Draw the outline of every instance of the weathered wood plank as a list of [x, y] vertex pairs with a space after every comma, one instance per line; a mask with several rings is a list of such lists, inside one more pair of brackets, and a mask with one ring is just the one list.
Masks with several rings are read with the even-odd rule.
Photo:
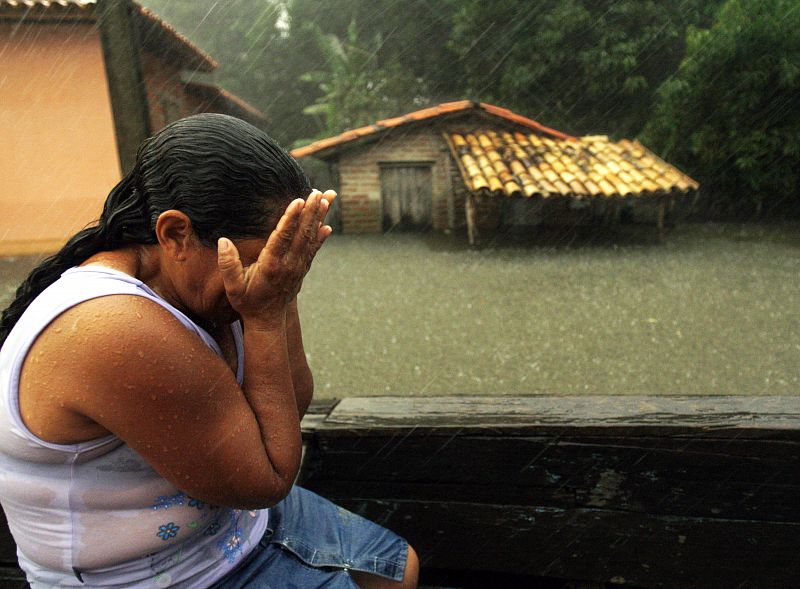
[[304, 439], [308, 439], [316, 429], [320, 427], [324, 421], [340, 401], [337, 399], [324, 399], [312, 401], [301, 422], [301, 429]]
[[[797, 444], [768, 444], [768, 454], [785, 450], [785, 456], [761, 454], [763, 443], [750, 442], [751, 457], [726, 452], [726, 441], [716, 441], [691, 450], [662, 449], [639, 440], [634, 445], [622, 439], [604, 443], [582, 443], [577, 440], [531, 440], [527, 438], [431, 437], [386, 437], [347, 439], [340, 438], [320, 439], [305, 481], [325, 493], [343, 487], [356, 492], [360, 486], [371, 489], [369, 497], [379, 499], [405, 496], [435, 500], [480, 501], [496, 504], [531, 504], [547, 506], [596, 507], [677, 516], [720, 517], [800, 522], [800, 461]], [[405, 495], [392, 495], [402, 485], [406, 485]]]
[[742, 435], [747, 434], [737, 430], [759, 430], [800, 429], [800, 397], [786, 396], [624, 396], [450, 397], [363, 397], [343, 399], [325, 420], [324, 429], [328, 431], [340, 429], [352, 432], [367, 431], [371, 434], [382, 429], [413, 428], [473, 428], [543, 426], [593, 427], [622, 426], [647, 426], [647, 432], [655, 432], [662, 428], [675, 432], [677, 428], [735, 429]]
[[577, 578], [639, 587], [724, 589], [795, 587], [800, 575], [800, 524], [665, 517], [587, 509], [566, 510], [551, 508], [444, 502], [422, 502], [410, 500], [376, 501], [368, 499], [334, 498], [341, 505], [405, 535], [420, 553], [422, 566], [469, 570], [485, 570], [550, 577]]
[[417, 548], [429, 570], [469, 569], [648, 587], [793, 587], [800, 577], [799, 540], [800, 522], [800, 403], [794, 397], [552, 397], [498, 398], [465, 397], [344, 399], [315, 429], [304, 485], [407, 536]]

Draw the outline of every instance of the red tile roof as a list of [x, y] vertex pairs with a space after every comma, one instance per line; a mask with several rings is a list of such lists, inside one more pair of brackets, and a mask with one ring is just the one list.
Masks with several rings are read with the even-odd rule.
[[218, 68], [219, 64], [214, 58], [191, 42], [171, 25], [149, 9], [134, 2], [134, 6], [138, 9], [138, 14], [148, 23], [155, 26], [158, 33], [162, 34], [172, 49], [187, 67], [201, 71], [210, 72]]
[[466, 186], [470, 191], [503, 196], [541, 197], [566, 196], [578, 198], [624, 196], [652, 196], [671, 193], [684, 193], [698, 188], [698, 183], [656, 156], [637, 141], [622, 140], [614, 143], [606, 136], [590, 136], [567, 140], [550, 138], [533, 133], [510, 132], [503, 129], [477, 129], [469, 133], [450, 133], [445, 135]]
[[237, 114], [235, 111], [239, 111], [250, 118], [265, 120], [266, 116], [260, 111], [239, 97], [217, 85], [192, 81], [185, 83], [185, 87], [188, 92], [196, 94], [202, 99], [211, 103], [221, 101], [231, 110], [235, 112], [230, 114]]
[[[210, 72], [218, 67], [218, 63], [208, 54], [195, 45], [173, 27], [149, 9], [135, 2], [137, 25], [143, 30], [148, 48], [152, 45], [166, 51], [183, 66], [199, 71]], [[84, 18], [94, 20], [96, 0], [0, 0], [0, 14], [7, 16], [17, 16], [32, 20], [51, 17], [64, 18]]]
[[467, 100], [463, 100], [441, 104], [402, 115], [397, 117], [381, 120], [371, 125], [347, 131], [339, 135], [314, 142], [306, 146], [295, 149], [291, 152], [294, 157], [299, 158], [315, 154], [320, 155], [324, 150], [330, 154], [330, 150], [362, 137], [377, 134], [399, 126], [415, 123], [457, 113], [466, 113], [470, 111], [489, 114], [559, 139], [568, 140], [573, 137], [542, 125], [536, 121], [515, 113], [507, 109], [484, 103], [479, 103]]

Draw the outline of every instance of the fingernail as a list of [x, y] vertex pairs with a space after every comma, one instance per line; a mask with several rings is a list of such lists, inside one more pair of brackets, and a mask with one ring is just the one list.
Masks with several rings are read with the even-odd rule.
[[225, 252], [229, 249], [230, 245], [229, 239], [222, 237], [221, 236], [218, 240], [218, 252], [224, 253]]

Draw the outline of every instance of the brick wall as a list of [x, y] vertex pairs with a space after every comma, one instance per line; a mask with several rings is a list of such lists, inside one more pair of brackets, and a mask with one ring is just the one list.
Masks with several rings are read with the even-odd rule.
[[448, 225], [448, 197], [451, 190], [450, 168], [446, 160], [451, 157], [440, 131], [432, 127], [407, 130], [398, 130], [374, 143], [355, 147], [351, 151], [342, 153], [339, 159], [339, 166], [342, 230], [347, 233], [359, 233], [378, 232], [382, 231], [382, 211], [380, 169], [380, 162], [432, 162], [432, 212], [434, 229], [445, 230]]
[[181, 78], [181, 70], [176, 66], [160, 58], [144, 49], [141, 55], [142, 70], [150, 113], [151, 132], [155, 133], [168, 124], [192, 113]]

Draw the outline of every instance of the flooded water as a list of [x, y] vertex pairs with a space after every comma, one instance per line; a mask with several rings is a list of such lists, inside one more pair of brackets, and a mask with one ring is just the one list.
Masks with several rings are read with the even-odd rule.
[[621, 244], [564, 236], [548, 243], [511, 244], [506, 241], [475, 251], [448, 237], [403, 235], [334, 236], [321, 252], [300, 296], [307, 350], [316, 379], [318, 396], [476, 394], [797, 394], [800, 383], [800, 233], [797, 226], [688, 225], [677, 228], [661, 246], [647, 238], [623, 240]]
[[[319, 398], [362, 395], [519, 394], [798, 394], [800, 378], [800, 225], [775, 226], [715, 224], [678, 226], [662, 245], [653, 242], [653, 230], [608, 238], [548, 234], [535, 242], [500, 238], [480, 249], [469, 249], [462, 239], [432, 234], [336, 235], [330, 239], [319, 255], [299, 297], [306, 346]], [[33, 263], [33, 259], [0, 260], [0, 302], [6, 305], [16, 285]]]

